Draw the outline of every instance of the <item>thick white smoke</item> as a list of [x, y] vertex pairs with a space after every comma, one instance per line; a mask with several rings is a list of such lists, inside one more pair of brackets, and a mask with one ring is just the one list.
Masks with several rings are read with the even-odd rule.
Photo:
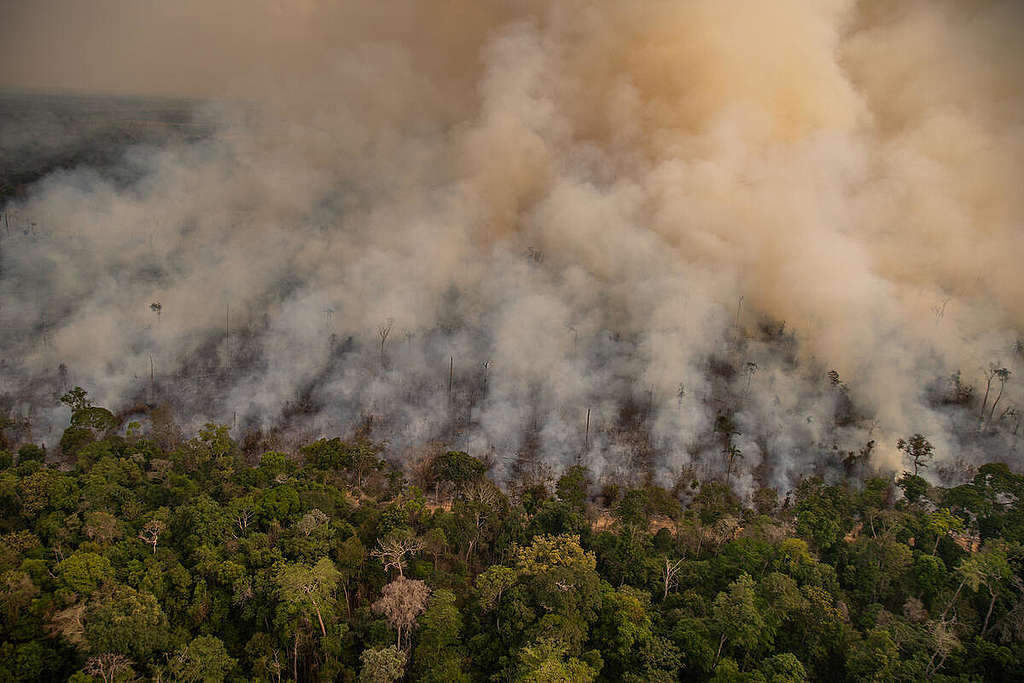
[[[1020, 443], [1010, 406], [1020, 406], [1024, 192], [1024, 64], [1016, 33], [1022, 18], [1018, 2], [828, 0], [583, 2], [251, 2], [119, 3], [51, 0], [7, 8], [0, 62], [8, 64], [7, 86], [187, 95], [215, 100], [201, 114], [216, 131], [210, 140], [132, 150], [114, 177], [85, 168], [52, 174], [7, 208], [36, 229], [4, 236], [0, 286], [4, 384], [12, 395], [47, 395], [59, 390], [58, 365], [102, 402], [172, 401], [184, 419], [281, 430], [283, 440], [350, 432], [368, 423], [396, 454], [433, 439], [496, 457], [500, 477], [518, 455], [532, 454], [556, 469], [580, 456], [600, 474], [634, 474], [642, 461], [665, 483], [692, 467], [700, 476], [726, 468], [715, 418], [731, 415], [742, 455], [734, 481], [785, 486], [803, 474], [836, 466], [846, 453], [876, 439], [875, 465], [900, 468], [896, 438], [924, 432], [946, 466], [1012, 455]], [[935, 381], [958, 371], [979, 397], [993, 361], [1014, 371], [991, 424], [979, 425], [980, 403], [945, 406]], [[825, 373], [835, 368], [848, 389], [834, 386]], [[73, 19], [82, 28], [67, 38], [60, 27]]]

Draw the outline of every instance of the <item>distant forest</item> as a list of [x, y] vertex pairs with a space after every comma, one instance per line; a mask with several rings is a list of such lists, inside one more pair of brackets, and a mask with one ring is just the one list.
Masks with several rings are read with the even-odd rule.
[[594, 481], [583, 463], [552, 473], [521, 467], [501, 489], [488, 478], [488, 460], [432, 443], [402, 469], [382, 457], [382, 446], [366, 438], [321, 439], [292, 453], [243, 451], [225, 425], [211, 424], [185, 439], [168, 415], [154, 409], [149, 430], [93, 404], [77, 386], [62, 398], [71, 415], [58, 447], [0, 442], [0, 679], [14, 681], [445, 681], [738, 681], [784, 683], [815, 680], [874, 681], [1024, 681], [1024, 476], [1000, 463], [986, 464], [956, 488], [932, 487], [920, 475], [932, 463], [933, 447], [922, 434], [898, 442], [907, 470], [894, 479], [868, 476], [833, 485], [808, 476], [789, 492], [761, 487], [741, 502], [725, 479], [680, 479], [675, 488]]

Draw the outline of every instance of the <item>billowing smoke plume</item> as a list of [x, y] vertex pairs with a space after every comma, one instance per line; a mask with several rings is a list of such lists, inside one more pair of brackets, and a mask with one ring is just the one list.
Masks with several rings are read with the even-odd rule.
[[644, 464], [661, 480], [726, 471], [742, 489], [759, 480], [784, 487], [805, 473], [827, 471], [874, 439], [873, 465], [901, 469], [895, 440], [920, 431], [932, 441], [945, 471], [992, 458], [1014, 458], [1020, 442], [1024, 270], [1024, 67], [1020, 3], [938, 0], [636, 1], [289, 2], [285, 0], [190, 0], [172, 3], [46, 1], [5, 6], [0, 57], [7, 86], [202, 97], [188, 124], [213, 133], [128, 148], [111, 170], [82, 166], [50, 174], [8, 204], [0, 276], [0, 381], [10, 397], [35, 396], [50, 413], [34, 412], [37, 432], [58, 434], [65, 414], [52, 397], [76, 383], [115, 409], [138, 403], [171, 403], [190, 425], [213, 420], [293, 440], [369, 429], [397, 458], [432, 439], [496, 459], [499, 478], [524, 456], [557, 469], [580, 457], [599, 475], [631, 475]]

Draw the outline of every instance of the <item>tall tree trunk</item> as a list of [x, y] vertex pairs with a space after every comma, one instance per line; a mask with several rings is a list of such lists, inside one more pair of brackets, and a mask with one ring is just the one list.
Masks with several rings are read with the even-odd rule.
[[940, 620], [944, 619], [947, 613], [951, 607], [955, 604], [956, 600], [960, 593], [966, 582], [966, 579], [963, 579], [955, 592], [953, 597], [940, 616]]
[[993, 611], [995, 600], [996, 602], [997, 595], [990, 588], [991, 600], [986, 615], [981, 633], [983, 639], [987, 630], [990, 618]]
[[984, 421], [984, 415], [986, 406], [990, 391], [992, 379], [994, 378], [994, 373], [991, 373], [987, 380], [986, 391], [984, 397], [983, 402], [980, 413], [980, 418]]
[[990, 410], [988, 424], [990, 428], [992, 421], [996, 407], [1001, 399], [1002, 394], [1005, 387], [1005, 382], [1001, 382], [1000, 389], [998, 394], [993, 403]]
[[714, 667], [712, 668], [716, 668], [719, 661], [722, 649], [726, 640], [726, 635], [723, 633], [720, 639], [719, 647], [718, 647], [715, 658]]
[[313, 600], [312, 603], [316, 611], [318, 618], [319, 624], [321, 628], [323, 637], [326, 637], [326, 631], [324, 623], [322, 617], [321, 612], [315, 600]]

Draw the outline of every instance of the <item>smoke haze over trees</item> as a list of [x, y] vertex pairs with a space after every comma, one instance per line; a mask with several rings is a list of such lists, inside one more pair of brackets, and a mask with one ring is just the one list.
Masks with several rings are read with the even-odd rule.
[[[896, 441], [920, 434], [935, 448], [920, 477], [957, 483], [990, 459], [1020, 463], [1024, 318], [1023, 71], [1019, 2], [788, 0], [784, 2], [295, 2], [232, 0], [139, 3], [44, 0], [0, 8], [3, 204], [0, 232], [0, 383], [6, 440], [59, 450], [67, 413], [57, 398], [79, 384], [120, 417], [135, 413], [147, 434], [173, 427], [164, 410], [190, 433], [209, 420], [228, 425], [237, 440], [287, 449], [323, 436], [370, 434], [400, 464], [432, 440], [490, 459], [498, 482], [583, 461], [597, 477], [651, 476], [667, 486], [690, 474], [719, 477], [747, 497], [762, 483], [788, 490], [806, 473], [834, 476], [911, 468]], [[80, 99], [37, 94], [70, 90], [91, 95]]]

